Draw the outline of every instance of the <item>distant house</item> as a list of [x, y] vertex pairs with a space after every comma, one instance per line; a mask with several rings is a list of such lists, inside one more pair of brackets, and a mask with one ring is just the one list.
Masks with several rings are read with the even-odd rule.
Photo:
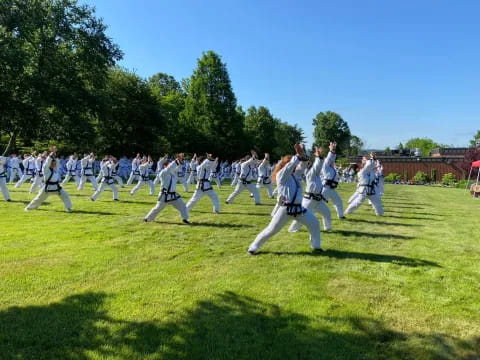
[[[403, 180], [411, 180], [418, 171], [424, 172], [434, 181], [440, 181], [445, 173], [453, 173], [457, 179], [465, 178], [466, 174], [459, 165], [464, 162], [465, 154], [468, 148], [439, 148], [432, 151], [429, 157], [425, 157], [415, 156], [415, 150], [408, 150], [394, 151], [390, 154], [380, 151], [376, 152], [377, 158], [382, 161], [384, 168], [384, 174], [395, 173], [399, 174]], [[361, 164], [361, 156], [349, 160]], [[370, 152], [366, 152], [365, 155]]]

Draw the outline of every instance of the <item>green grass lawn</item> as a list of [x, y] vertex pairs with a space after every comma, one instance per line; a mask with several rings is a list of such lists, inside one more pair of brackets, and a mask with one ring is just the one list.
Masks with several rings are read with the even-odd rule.
[[[21, 190], [11, 190], [12, 203], [0, 202], [0, 359], [480, 359], [480, 201], [472, 199], [456, 189], [387, 185], [384, 200], [387, 215], [377, 218], [366, 203], [345, 221], [334, 220], [332, 233], [322, 233], [323, 254], [311, 254], [307, 231], [291, 234], [285, 229], [265, 244], [258, 256], [246, 255], [247, 246], [268, 223], [274, 202], [261, 193], [264, 205], [256, 207], [245, 192], [231, 205], [223, 204], [232, 188], [226, 185], [219, 192], [223, 214], [212, 214], [209, 199], [205, 197], [191, 213], [192, 225], [183, 225], [177, 211], [169, 207], [151, 224], [141, 220], [157, 200], [143, 188], [133, 197], [123, 188], [118, 202], [113, 203], [109, 189], [96, 202], [90, 203], [91, 187], [88, 183], [83, 192], [77, 192], [72, 185], [67, 186], [74, 205], [74, 213], [65, 213], [60, 199], [54, 195], [39, 210], [26, 212], [22, 209], [31, 198], [26, 184]], [[345, 201], [355, 188], [351, 184], [340, 184], [340, 192]]]

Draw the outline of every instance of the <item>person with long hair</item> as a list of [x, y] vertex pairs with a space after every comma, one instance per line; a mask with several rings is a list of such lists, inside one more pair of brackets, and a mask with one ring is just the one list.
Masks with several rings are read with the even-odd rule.
[[57, 147], [53, 146], [43, 165], [44, 184], [39, 191], [37, 195], [25, 208], [25, 211], [37, 209], [52, 193], [56, 193], [61, 199], [67, 212], [71, 212], [72, 204], [68, 194], [60, 185], [61, 176], [59, 175], [58, 164], [56, 154]]
[[377, 216], [382, 216], [384, 212], [382, 201], [377, 184], [377, 178], [374, 170], [377, 164], [374, 152], [370, 153], [370, 160], [363, 156], [362, 163], [362, 168], [358, 174], [358, 182], [356, 191], [348, 201], [349, 205], [344, 213], [351, 214], [368, 198]]
[[184, 223], [189, 224], [188, 218], [189, 218], [188, 210], [184, 202], [176, 191], [176, 186], [177, 182], [176, 175], [179, 167], [183, 166], [184, 157], [184, 153], [179, 153], [174, 161], [167, 160], [163, 165], [164, 169], [160, 171], [159, 176], [161, 184], [161, 191], [160, 191], [157, 203], [144, 218], [144, 222], [148, 222], [153, 221], [156, 217], [167, 205], [171, 205], [178, 210]]
[[249, 254], [255, 255], [266, 240], [278, 233], [289, 220], [296, 220], [307, 227], [310, 233], [310, 245], [313, 250], [322, 252], [321, 245], [320, 228], [319, 223], [312, 211], [305, 209], [302, 205], [302, 190], [301, 179], [297, 172], [303, 172], [303, 163], [307, 160], [302, 145], [295, 143], [294, 148], [296, 152], [295, 156], [288, 155], [283, 157], [282, 160], [275, 169], [272, 177], [273, 181], [277, 183], [279, 196], [278, 201], [278, 205], [268, 226], [258, 234], [247, 250]]
[[197, 173], [198, 181], [193, 195], [188, 202], [186, 206], [190, 212], [197, 202], [205, 195], [209, 197], [213, 205], [213, 212], [218, 213], [220, 212], [220, 209], [218, 196], [214, 189], [212, 188], [210, 180], [210, 174], [213, 170], [218, 164], [218, 158], [214, 160], [212, 154], [207, 154], [206, 158], [199, 157], [198, 160], [200, 164], [197, 169]]
[[[327, 200], [321, 195], [323, 186], [320, 176], [323, 164], [323, 160], [321, 156], [323, 149], [315, 146], [315, 151], [314, 153], [315, 159], [312, 165], [306, 170], [306, 186], [305, 193], [302, 200], [302, 206], [314, 212], [318, 212], [322, 217], [324, 229], [326, 232], [332, 229], [331, 219], [331, 214], [330, 210], [326, 204]], [[289, 229], [289, 232], [297, 232], [301, 227], [301, 223], [294, 219]]]
[[[251, 151], [252, 157], [248, 156], [244, 158], [240, 165], [240, 175], [235, 189], [229, 196], [226, 201], [226, 204], [231, 204], [234, 200], [242, 191], [247, 190], [251, 194], [252, 194], [256, 205], [260, 205], [261, 202], [259, 193], [257, 187], [252, 182], [254, 179], [254, 173], [253, 168], [257, 165], [258, 159], [258, 154], [253, 150]], [[238, 164], [237, 167], [238, 170]]]
[[337, 144], [336, 142], [330, 142], [329, 147], [329, 152], [323, 164], [322, 171], [323, 185], [322, 196], [326, 199], [332, 201], [334, 207], [340, 220], [345, 218], [343, 208], [343, 204], [342, 199], [335, 189], [337, 188], [339, 181], [339, 175], [335, 166], [335, 162], [336, 156], [335, 152]]

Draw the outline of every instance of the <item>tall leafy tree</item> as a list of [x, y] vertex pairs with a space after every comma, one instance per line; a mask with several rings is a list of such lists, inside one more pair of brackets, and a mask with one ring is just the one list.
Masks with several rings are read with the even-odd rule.
[[236, 111], [237, 103], [231, 84], [226, 65], [214, 51], [208, 51], [198, 60], [197, 67], [190, 79], [184, 110], [180, 113], [180, 121], [183, 127], [188, 130], [188, 135], [184, 139], [184, 147], [187, 151], [201, 153], [208, 151], [231, 158], [238, 156], [242, 138], [243, 128], [242, 119]]
[[98, 118], [97, 130], [98, 134], [98, 149], [106, 153], [132, 155], [138, 152], [158, 155], [166, 151], [167, 145], [158, 140], [164, 129], [164, 124], [157, 101], [146, 81], [136, 74], [117, 67], [111, 70], [109, 76], [104, 96], [105, 100], [105, 106]]
[[352, 135], [350, 139], [350, 144], [348, 154], [350, 156], [358, 156], [361, 152], [362, 151], [364, 146], [364, 142], [358, 137], [354, 135]]
[[73, 142], [91, 140], [93, 128], [90, 121], [101, 106], [99, 93], [104, 87], [108, 69], [123, 56], [121, 51], [105, 34], [106, 27], [101, 20], [95, 17], [94, 9], [86, 5], [78, 5], [77, 0], [1, 0], [0, 5], [0, 131], [10, 136], [10, 145], [14, 145], [17, 136], [39, 139], [55, 139]]
[[476, 134], [475, 134], [473, 138], [470, 142], [470, 146], [475, 147], [477, 142], [480, 138], [480, 130], [478, 130]]
[[272, 152], [277, 143], [275, 136], [276, 127], [278, 122], [266, 107], [262, 106], [257, 108], [253, 106], [247, 110], [245, 118], [245, 134], [250, 141], [251, 147], [256, 149], [259, 153]]
[[297, 124], [291, 125], [285, 122], [280, 121], [279, 119], [274, 119], [276, 120], [275, 133], [276, 146], [272, 152], [272, 160], [278, 160], [283, 156], [288, 154], [292, 154], [292, 150], [295, 143], [303, 143], [305, 138], [302, 130]]
[[413, 138], [409, 140], [408, 140], [405, 145], [404, 147], [407, 149], [413, 149], [418, 148], [422, 151], [422, 156], [428, 157], [433, 149], [438, 148], [444, 147], [448, 147], [448, 145], [443, 145], [432, 140], [433, 139], [425, 138]]
[[317, 146], [321, 146], [328, 149], [328, 144], [332, 141], [337, 142], [337, 153], [341, 155], [347, 155], [350, 146], [351, 134], [348, 124], [339, 114], [331, 111], [319, 112], [313, 120], [314, 132], [314, 139]]

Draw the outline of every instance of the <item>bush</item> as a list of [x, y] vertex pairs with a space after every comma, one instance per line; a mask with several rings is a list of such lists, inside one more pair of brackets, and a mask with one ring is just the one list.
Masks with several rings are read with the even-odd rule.
[[428, 182], [429, 182], [429, 178], [427, 174], [421, 171], [418, 171], [413, 178], [413, 180], [415, 183], [424, 184]]
[[454, 174], [450, 173], [447, 173], [443, 175], [442, 180], [442, 184], [447, 186], [451, 186], [455, 184], [456, 182], [456, 178]]
[[387, 175], [384, 180], [387, 182], [395, 182], [400, 181], [401, 177], [399, 174], [395, 173], [391, 173]]
[[[467, 181], [467, 180], [461, 180], [459, 181], [455, 184], [455, 188], [465, 189], [467, 185]], [[468, 185], [471, 186], [472, 182], [474, 185], [475, 181], [476, 180], [470, 180], [469, 184]]]

